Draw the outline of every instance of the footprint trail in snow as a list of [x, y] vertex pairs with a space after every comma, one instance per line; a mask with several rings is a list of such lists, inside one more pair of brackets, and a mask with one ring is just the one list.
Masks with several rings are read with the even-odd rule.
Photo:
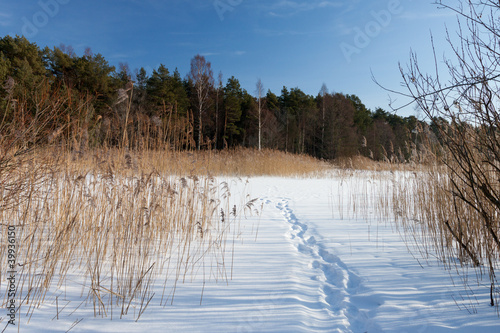
[[311, 278], [318, 281], [320, 293], [319, 300], [332, 318], [341, 319], [342, 326], [337, 328], [343, 332], [361, 332], [377, 330], [372, 320], [373, 314], [370, 312], [379, 305], [377, 300], [373, 300], [369, 297], [357, 295], [363, 288], [360, 277], [350, 270], [339, 257], [331, 253], [320, 244], [314, 236], [310, 235], [308, 226], [297, 219], [293, 212], [289, 206], [289, 199], [280, 199], [276, 206], [290, 226], [289, 239], [294, 244], [298, 251], [309, 258], [310, 262], [311, 272], [315, 275]]

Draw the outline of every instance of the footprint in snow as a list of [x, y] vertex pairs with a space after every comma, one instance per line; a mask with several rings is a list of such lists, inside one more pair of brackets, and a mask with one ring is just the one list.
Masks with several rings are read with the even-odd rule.
[[[357, 295], [361, 286], [361, 278], [351, 271], [343, 261], [337, 256], [329, 252], [322, 247], [313, 236], [305, 237], [308, 230], [308, 225], [300, 222], [289, 207], [288, 199], [285, 198], [276, 203], [276, 207], [281, 213], [284, 218], [290, 225], [290, 229], [287, 233], [288, 238], [295, 243], [297, 251], [313, 259], [308, 268], [316, 270], [317, 274], [311, 276], [311, 280], [316, 281], [320, 284], [319, 286], [321, 303], [332, 316], [338, 317], [340, 316], [344, 317], [342, 331], [351, 332], [355, 332], [364, 327], [371, 322], [368, 311], [380, 305], [377, 299], [365, 299]], [[363, 301], [370, 301], [371, 300], [367, 310]]]

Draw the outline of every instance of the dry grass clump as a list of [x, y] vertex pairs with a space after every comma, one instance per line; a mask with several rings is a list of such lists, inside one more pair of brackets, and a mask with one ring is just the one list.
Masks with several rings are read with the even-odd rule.
[[[495, 287], [498, 283], [496, 273], [500, 267], [500, 246], [493, 235], [497, 235], [500, 231], [498, 207], [489, 200], [485, 196], [479, 189], [469, 186], [465, 178], [461, 178], [455, 173], [451, 172], [449, 167], [436, 165], [423, 167], [417, 172], [401, 174], [401, 178], [394, 182], [392, 203], [394, 208], [394, 214], [398, 222], [399, 227], [418, 250], [424, 258], [429, 258], [430, 253], [436, 256], [448, 268], [464, 269], [463, 282], [466, 288], [469, 283], [467, 271], [473, 268], [477, 273], [477, 283], [490, 289], [491, 306], [498, 305], [500, 298], [500, 293]], [[500, 185], [497, 172], [483, 174], [489, 178], [488, 182], [495, 185], [498, 191]], [[485, 223], [485, 220], [495, 221], [491, 224]], [[476, 204], [481, 209], [473, 209]]]
[[[479, 188], [470, 186], [467, 180], [450, 171], [461, 169], [457, 164], [453, 169], [441, 163], [434, 157], [435, 163], [420, 164], [412, 166], [408, 170], [372, 171], [349, 168], [339, 169], [336, 174], [341, 183], [332, 188], [331, 206], [333, 216], [341, 218], [359, 218], [366, 219], [369, 229], [374, 220], [387, 221], [395, 221], [395, 229], [401, 236], [416, 259], [437, 260], [450, 272], [450, 276], [463, 284], [465, 295], [469, 295], [470, 299], [459, 303], [472, 313], [477, 312], [475, 295], [471, 291], [471, 285], [476, 284], [485, 288], [490, 294], [490, 304], [499, 310], [500, 290], [496, 287], [498, 283], [497, 273], [500, 266], [500, 248], [496, 236], [500, 231], [498, 206]], [[495, 191], [500, 191], [500, 183], [497, 172], [492, 171], [482, 174], [488, 177], [488, 182]], [[481, 166], [487, 171], [487, 162]]]
[[[456, 149], [462, 149], [467, 152], [467, 158], [460, 158], [456, 152], [443, 148], [436, 154], [430, 149], [422, 149], [417, 155], [418, 163], [398, 165], [377, 162], [361, 157], [336, 161], [341, 168], [336, 172], [341, 181], [340, 185], [332, 190], [332, 208], [340, 214], [340, 218], [348, 217], [365, 218], [368, 222], [373, 220], [374, 215], [383, 221], [396, 220], [395, 228], [407, 243], [409, 251], [425, 260], [438, 259], [447, 269], [456, 273], [451, 275], [461, 279], [467, 294], [473, 282], [488, 289], [490, 293], [490, 304], [499, 310], [500, 290], [496, 287], [498, 283], [497, 273], [500, 267], [500, 216], [498, 194], [500, 190], [500, 181], [498, 177], [499, 164], [497, 159], [473, 149], [479, 146], [476, 132], [465, 132], [460, 139], [471, 141], [466, 145], [456, 145]], [[467, 309], [470, 313], [477, 311], [471, 296], [471, 301]], [[475, 274], [476, 280], [471, 279]]]
[[339, 158], [335, 160], [333, 164], [337, 167], [341, 169], [363, 170], [368, 171], [410, 171], [418, 169], [418, 165], [414, 163], [395, 163], [387, 161], [378, 161], [359, 155], [351, 157]]
[[268, 176], [315, 176], [322, 175], [332, 168], [330, 164], [306, 155], [298, 155], [272, 150], [264, 149], [260, 151], [253, 149], [237, 148], [237, 149], [218, 151], [182, 151], [162, 150], [124, 151], [113, 149], [98, 149], [84, 153], [68, 152], [63, 156], [69, 168], [87, 168], [91, 165], [96, 165], [102, 172], [106, 172], [110, 168], [125, 175], [131, 175], [139, 171], [147, 173], [152, 172], [158, 172], [164, 174], [181, 176], [192, 175], [234, 176], [241, 177]]
[[385, 221], [388, 214], [390, 215], [390, 211], [392, 197], [387, 195], [392, 189], [395, 173], [386, 171], [371, 171], [347, 168], [349, 169], [337, 169], [332, 175], [336, 181], [333, 184], [331, 191], [330, 203], [333, 217], [343, 219], [364, 219], [369, 226], [373, 220], [382, 216], [382, 220]]
[[[3, 208], [0, 212], [1, 233], [6, 236], [8, 227], [16, 229], [17, 297], [18, 312], [30, 316], [47, 301], [49, 291], [71, 284], [67, 276], [81, 276], [78, 282], [84, 302], [92, 304], [95, 315], [113, 318], [127, 315], [132, 306], [134, 317], [139, 318], [155, 295], [152, 287], [159, 283], [163, 285], [163, 295], [157, 295], [161, 304], [173, 301], [177, 284], [200, 276], [204, 280], [230, 280], [231, 250], [238, 233], [239, 214], [252, 209], [253, 201], [243, 197], [237, 204], [230, 197], [230, 185], [210, 177], [193, 176], [172, 176], [155, 170], [153, 160], [139, 162], [138, 158], [116, 151], [108, 151], [89, 158], [69, 154], [58, 160], [53, 160], [58, 151], [46, 150], [32, 155], [17, 166], [16, 172], [24, 179], [23, 187], [16, 189], [2, 187]], [[4, 242], [0, 248], [0, 257], [7, 258], [7, 248]], [[6, 276], [8, 267], [4, 264], [0, 268], [0, 276]], [[3, 277], [0, 282], [2, 293], [6, 290]], [[143, 171], [141, 163], [153, 163]], [[3, 305], [7, 300], [7, 294], [3, 294]], [[203, 274], [198, 270], [203, 266]]]

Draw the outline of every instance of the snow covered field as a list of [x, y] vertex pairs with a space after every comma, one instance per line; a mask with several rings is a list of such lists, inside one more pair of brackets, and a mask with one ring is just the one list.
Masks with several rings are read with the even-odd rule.
[[[145, 311], [136, 322], [138, 309], [133, 306], [130, 314], [121, 319], [115, 314], [112, 319], [94, 315], [93, 305], [81, 299], [81, 290], [76, 282], [78, 277], [68, 277], [68, 284], [49, 290], [44, 305], [34, 311], [29, 319], [24, 312], [17, 319], [18, 327], [8, 326], [6, 332], [117, 332], [371, 332], [499, 332], [500, 322], [495, 309], [489, 306], [489, 288], [483, 285], [478, 286], [473, 275], [466, 289], [454, 271], [448, 271], [432, 259], [425, 261], [416, 253], [409, 253], [408, 247], [390, 220], [377, 218], [385, 203], [379, 200], [380, 195], [390, 191], [391, 181], [382, 176], [373, 178], [369, 173], [358, 173], [351, 176], [315, 179], [269, 178], [251, 178], [245, 189], [251, 198], [258, 198], [256, 205], [263, 210], [261, 216], [253, 215], [241, 220], [238, 237], [235, 241], [234, 254], [226, 256], [225, 271], [229, 279], [228, 283], [223, 279], [202, 281], [210, 267], [202, 267], [190, 282], [177, 285], [174, 302], [160, 302], [163, 284], [155, 284], [151, 292], [152, 298]], [[231, 191], [233, 199], [238, 203], [244, 186], [243, 182], [232, 182]]]

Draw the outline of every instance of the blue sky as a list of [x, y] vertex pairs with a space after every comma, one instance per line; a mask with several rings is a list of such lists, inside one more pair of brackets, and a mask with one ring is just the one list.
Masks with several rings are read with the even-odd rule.
[[[437, 46], [444, 45], [444, 27], [446, 23], [452, 32], [456, 19], [451, 13], [439, 9], [428, 0], [353, 0], [347, 1], [325, 0], [139, 0], [0, 0], [0, 35], [23, 35], [40, 46], [72, 45], [78, 55], [82, 55], [86, 47], [91, 47], [94, 53], [101, 53], [113, 65], [117, 66], [120, 62], [127, 63], [132, 70], [145, 66], [149, 73], [162, 63], [173, 71], [177, 67], [183, 76], [188, 72], [191, 58], [199, 53], [203, 55], [211, 62], [215, 73], [222, 71], [225, 80], [234, 75], [249, 93], [254, 94], [257, 79], [261, 78], [265, 88], [279, 95], [282, 87], [298, 87], [308, 94], [316, 95], [324, 82], [330, 91], [356, 94], [372, 110], [379, 106], [389, 111], [388, 93], [378, 87], [371, 79], [371, 71], [382, 84], [394, 89], [399, 89], [401, 80], [397, 62], [408, 63], [410, 49], [417, 51], [422, 64], [431, 66], [430, 32], [434, 33]], [[412, 107], [399, 112], [404, 116], [416, 114]], [[405, 103], [400, 97], [399, 104]]]

